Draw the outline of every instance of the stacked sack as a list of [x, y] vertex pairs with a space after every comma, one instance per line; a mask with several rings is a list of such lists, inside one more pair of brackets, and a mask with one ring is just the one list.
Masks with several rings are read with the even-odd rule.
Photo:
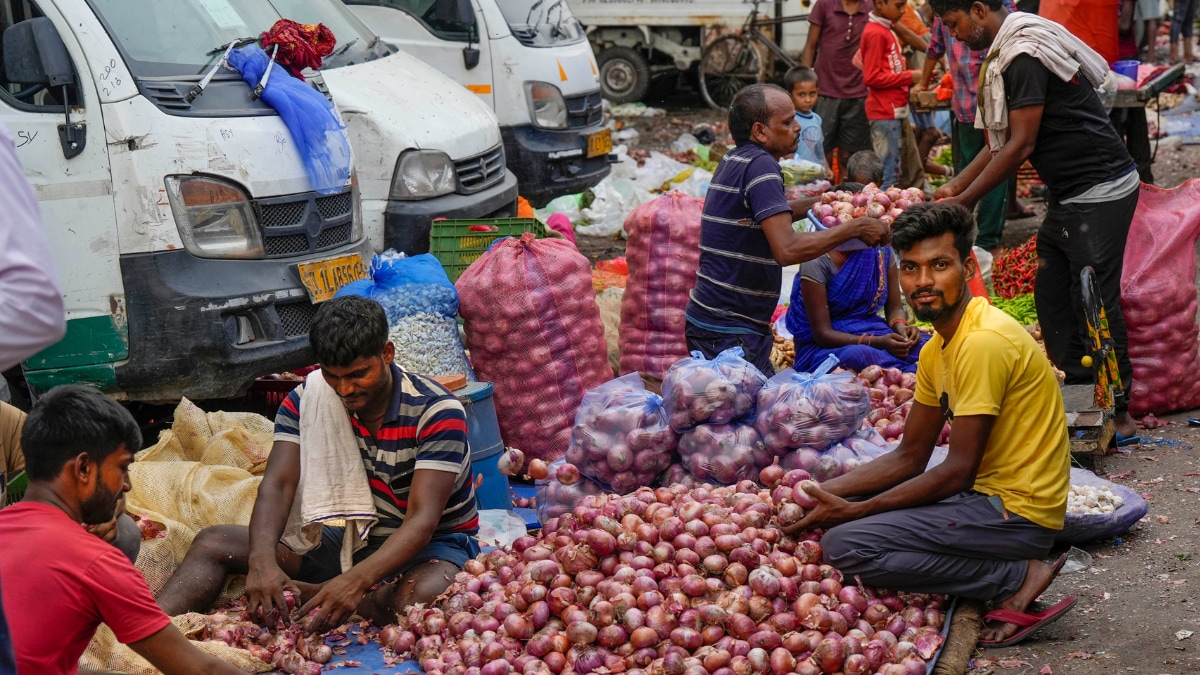
[[722, 352], [709, 362], [699, 351], [673, 364], [665, 374], [662, 390], [670, 426], [681, 435], [678, 446], [682, 465], [699, 480], [730, 484], [746, 478], [753, 478], [771, 458], [765, 454], [760, 434], [746, 422], [754, 417], [757, 398], [767, 378], [744, 358], [740, 346]]
[[527, 459], [540, 459], [549, 463], [563, 456], [568, 446], [575, 417], [585, 393], [611, 379], [612, 374], [607, 365], [606, 348], [588, 261], [570, 242], [562, 239], [537, 239], [529, 232], [518, 238], [500, 239], [460, 275], [457, 285], [467, 344], [478, 378], [493, 383], [498, 421], [505, 444], [521, 448]]

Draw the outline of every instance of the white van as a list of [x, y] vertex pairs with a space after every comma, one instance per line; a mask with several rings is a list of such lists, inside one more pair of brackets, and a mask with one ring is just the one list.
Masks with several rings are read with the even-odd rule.
[[12, 132], [28, 179], [33, 183], [62, 283], [68, 320], [65, 339], [24, 362], [24, 377], [35, 394], [61, 383], [92, 383], [121, 398], [149, 401], [233, 396], [244, 390], [256, 377], [312, 362], [306, 333], [317, 302], [330, 297], [343, 282], [362, 276], [370, 256], [352, 181], [333, 194], [315, 193], [284, 121], [234, 72], [218, 71], [199, 97], [188, 94], [221, 55], [211, 51], [232, 40], [266, 30], [280, 16], [268, 0], [0, 0], [0, 43], [4, 62], [0, 72], [0, 119]]
[[604, 126], [597, 64], [583, 30], [564, 0], [345, 0], [352, 10], [376, 33], [461, 84], [496, 112], [510, 169], [517, 175], [521, 194], [537, 207], [560, 195], [578, 193], [597, 183], [610, 173], [611, 132]]
[[[388, 247], [411, 254], [428, 252], [431, 223], [438, 218], [492, 218], [516, 216], [518, 179], [508, 168], [498, 122], [490, 107], [434, 68], [381, 39], [338, 0], [271, 0], [271, 4], [285, 17], [303, 23], [324, 23], [334, 34], [338, 45], [313, 80], [323, 80], [344, 118], [353, 148], [363, 208], [364, 229], [378, 252]], [[230, 0], [187, 0], [202, 3], [234, 1]]]

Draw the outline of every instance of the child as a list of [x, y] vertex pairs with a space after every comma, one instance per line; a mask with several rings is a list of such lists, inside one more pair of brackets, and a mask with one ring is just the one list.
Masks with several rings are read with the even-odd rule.
[[796, 119], [800, 126], [800, 138], [794, 158], [798, 160], [806, 160], [820, 165], [828, 169], [823, 148], [822, 118], [813, 110], [818, 98], [817, 76], [814, 69], [803, 66], [797, 66], [788, 70], [784, 77], [785, 89], [790, 93], [796, 112]]
[[880, 188], [892, 187], [900, 177], [901, 137], [909, 136], [912, 147], [916, 146], [911, 125], [908, 120], [910, 112], [908, 105], [910, 86], [919, 81], [920, 71], [907, 69], [898, 40], [892, 30], [892, 24], [903, 16], [907, 0], [874, 0], [875, 10], [871, 12], [862, 37], [860, 50], [864, 82], [868, 91], [865, 108], [872, 132], [872, 143], [884, 166], [884, 178]]

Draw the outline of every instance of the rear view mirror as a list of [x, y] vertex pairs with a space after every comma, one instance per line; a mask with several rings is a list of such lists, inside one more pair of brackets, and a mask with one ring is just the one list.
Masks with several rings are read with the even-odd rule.
[[50, 20], [45, 17], [37, 17], [10, 26], [3, 32], [3, 59], [7, 81], [27, 85], [66, 86], [75, 84], [75, 73], [66, 46]]
[[448, 0], [454, 4], [457, 22], [466, 25], [474, 26], [476, 22], [473, 7], [470, 0]]

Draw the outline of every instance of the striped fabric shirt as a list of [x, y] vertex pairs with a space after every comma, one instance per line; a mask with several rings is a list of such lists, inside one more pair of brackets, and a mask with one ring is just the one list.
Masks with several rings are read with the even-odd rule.
[[[963, 42], [952, 37], [948, 29], [941, 21], [939, 16], [935, 16], [926, 54], [927, 58], [937, 60], [947, 55], [953, 90], [953, 96], [951, 100], [951, 109], [957, 121], [964, 124], [974, 125], [977, 108], [977, 85], [981, 66], [988, 51], [973, 51]], [[1017, 11], [1010, 0], [1003, 0], [1003, 6], [1010, 12]], [[930, 88], [936, 88], [938, 82], [930, 82]]]
[[[387, 539], [404, 521], [414, 471], [424, 469], [456, 473], [457, 479], [435, 532], [475, 534], [478, 528], [477, 507], [473, 484], [464, 408], [456, 397], [432, 379], [405, 371], [392, 363], [393, 387], [392, 398], [377, 436], [373, 437], [353, 413], [349, 415], [368, 477], [379, 521], [369, 532], [372, 540]], [[304, 388], [302, 383], [287, 396], [279, 408], [275, 422], [275, 440], [300, 443], [300, 404]]]
[[702, 215], [699, 271], [686, 311], [687, 319], [699, 327], [726, 333], [770, 333], [770, 317], [777, 306], [782, 280], [782, 269], [776, 260], [761, 225], [763, 220], [791, 209], [785, 197], [782, 175], [778, 162], [762, 147], [752, 141], [738, 146], [723, 157], [714, 174], [705, 201]]

